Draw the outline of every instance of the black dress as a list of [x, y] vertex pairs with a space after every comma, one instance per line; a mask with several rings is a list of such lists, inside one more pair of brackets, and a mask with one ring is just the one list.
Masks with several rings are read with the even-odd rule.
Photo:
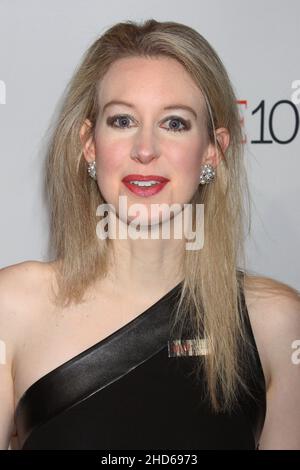
[[182, 283], [180, 283], [154, 304], [134, 319], [107, 337], [48, 373], [28, 388], [18, 403], [15, 414], [15, 419], [21, 450], [55, 449], [92, 449], [96, 450], [127, 449], [135, 450], [232, 449], [256, 449], [264, 421], [266, 408], [266, 392], [264, 376], [244, 298], [241, 313], [244, 317], [250, 342], [254, 351], [254, 361], [250, 366], [248, 383], [254, 398], [241, 394], [241, 399], [232, 413], [214, 414], [205, 399], [201, 398], [201, 380], [196, 382], [192, 371], [195, 360], [199, 361], [199, 355], [176, 355], [169, 336], [171, 313], [174, 302], [178, 297]]

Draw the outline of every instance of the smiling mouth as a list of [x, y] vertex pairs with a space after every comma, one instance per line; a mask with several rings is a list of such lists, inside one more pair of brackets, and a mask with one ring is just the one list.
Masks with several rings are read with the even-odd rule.
[[123, 181], [124, 185], [134, 194], [139, 196], [146, 197], [152, 196], [156, 194], [162, 190], [166, 185], [169, 181], [170, 180], [160, 181], [151, 180], [147, 181], [129, 180], [127, 181]]

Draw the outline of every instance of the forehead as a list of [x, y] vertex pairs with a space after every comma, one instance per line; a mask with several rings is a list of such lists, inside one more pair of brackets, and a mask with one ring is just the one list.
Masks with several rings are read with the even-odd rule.
[[141, 104], [145, 103], [159, 104], [170, 104], [177, 101], [201, 111], [204, 104], [204, 99], [200, 89], [193, 80], [182, 64], [173, 58], [165, 57], [154, 58], [136, 57], [118, 59], [112, 64], [102, 79], [99, 88], [99, 103], [102, 104], [110, 100], [117, 99], [122, 99]]

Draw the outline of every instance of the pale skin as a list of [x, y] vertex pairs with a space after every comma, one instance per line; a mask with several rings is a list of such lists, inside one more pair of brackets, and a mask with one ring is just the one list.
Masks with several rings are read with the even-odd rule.
[[[6, 362], [0, 364], [0, 449], [7, 449], [10, 441], [13, 449], [19, 448], [13, 416], [18, 401], [27, 388], [45, 374], [116, 330], [150, 306], [181, 280], [180, 265], [181, 240], [133, 240], [113, 241], [118, 256], [116, 264], [112, 266], [109, 279], [97, 285], [87, 303], [75, 308], [60, 309], [52, 305], [49, 294], [50, 285], [55, 282], [51, 263], [28, 261], [7, 267], [0, 272], [0, 338], [6, 345]], [[166, 175], [171, 181], [161, 192], [154, 196], [156, 202], [188, 202], [197, 188], [201, 163], [210, 163], [217, 168], [220, 159], [214, 146], [208, 143], [203, 122], [203, 96], [178, 62], [167, 58], [153, 59], [131, 58], [116, 62], [106, 76], [99, 91], [99, 101], [103, 105], [111, 100], [123, 100], [135, 106], [115, 105], [108, 107], [105, 113], [100, 112], [97, 120], [95, 138], [84, 141], [85, 132], [90, 124], [88, 120], [83, 124], [80, 134], [82, 140], [84, 157], [87, 162], [96, 160], [98, 183], [105, 200], [116, 205], [119, 194], [127, 194], [131, 204], [138, 198], [124, 189], [121, 180], [128, 173]], [[300, 366], [292, 362], [292, 343], [300, 337], [300, 299], [291, 288], [284, 289], [276, 280], [269, 280], [259, 295], [258, 280], [248, 279], [245, 292], [246, 302], [267, 385], [267, 415], [260, 438], [260, 449], [300, 449], [300, 408], [299, 404]], [[165, 119], [171, 115], [190, 122], [190, 130], [179, 132], [167, 131], [172, 121]], [[125, 129], [107, 126], [107, 117], [117, 114], [130, 116]], [[216, 130], [221, 147], [225, 150], [229, 143], [229, 133], [224, 127]], [[162, 110], [172, 104], [182, 104], [193, 108], [198, 118], [184, 109]], [[275, 289], [276, 294], [267, 294], [268, 285]], [[111, 315], [104, 315], [108, 310]]]
[[[99, 92], [100, 110], [96, 124], [95, 139], [90, 139], [84, 143], [84, 135], [90, 123], [87, 119], [80, 132], [84, 147], [84, 156], [87, 162], [96, 161], [98, 183], [105, 200], [118, 208], [118, 197], [125, 194], [128, 198], [128, 204], [141, 203], [148, 207], [151, 203], [182, 204], [189, 202], [199, 186], [200, 164], [209, 163], [216, 167], [220, 161], [214, 147], [208, 143], [204, 122], [204, 99], [201, 92], [180, 64], [176, 60], [166, 59], [125, 58], [115, 62], [103, 79]], [[181, 279], [180, 273], [175, 277], [183, 247], [182, 240], [171, 239], [163, 240], [132, 240], [128, 238], [124, 240], [113, 240], [114, 249], [118, 255], [118, 261], [111, 273], [115, 281], [125, 292], [135, 290], [153, 292], [166, 289]], [[171, 179], [164, 190], [150, 198], [139, 197], [130, 192], [121, 181], [124, 176], [135, 173], [160, 175]], [[227, 129], [219, 128], [217, 134], [220, 143], [225, 150], [229, 143], [229, 135]], [[178, 108], [167, 110], [162, 109], [173, 104], [182, 104], [190, 107], [197, 113], [197, 118], [189, 111]], [[124, 125], [119, 120], [113, 124], [120, 128], [108, 126], [107, 119], [126, 114]], [[190, 129], [176, 132], [171, 129], [172, 123], [181, 129], [188, 126], [179, 120], [189, 121]], [[132, 105], [116, 104], [105, 107], [111, 100], [121, 100]]]

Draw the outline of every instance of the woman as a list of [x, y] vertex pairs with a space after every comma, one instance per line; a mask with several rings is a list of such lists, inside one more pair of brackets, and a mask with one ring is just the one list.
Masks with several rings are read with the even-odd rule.
[[[299, 370], [293, 348], [300, 336], [300, 293], [283, 283], [251, 274], [237, 267], [243, 265], [244, 217], [247, 184], [242, 159], [242, 138], [235, 95], [226, 71], [215, 51], [199, 33], [183, 24], [150, 20], [139, 25], [130, 21], [114, 25], [90, 47], [70, 83], [50, 140], [46, 169], [46, 186], [50, 204], [53, 261], [46, 263], [30, 261], [7, 267], [1, 271], [1, 334], [6, 347], [6, 361], [1, 366], [1, 448], [7, 448], [12, 435], [12, 449], [300, 449]], [[205, 236], [199, 249], [186, 249], [187, 236], [176, 237], [173, 231], [181, 226], [183, 209], [168, 215], [158, 204], [192, 206], [192, 228]], [[150, 229], [168, 225], [172, 228], [170, 237], [146, 237]], [[110, 218], [99, 226], [99, 208], [108, 203]], [[112, 236], [115, 225], [122, 229], [131, 227], [130, 237]], [[204, 230], [195, 207], [204, 207]], [[120, 197], [127, 202], [127, 212], [120, 209]]]

